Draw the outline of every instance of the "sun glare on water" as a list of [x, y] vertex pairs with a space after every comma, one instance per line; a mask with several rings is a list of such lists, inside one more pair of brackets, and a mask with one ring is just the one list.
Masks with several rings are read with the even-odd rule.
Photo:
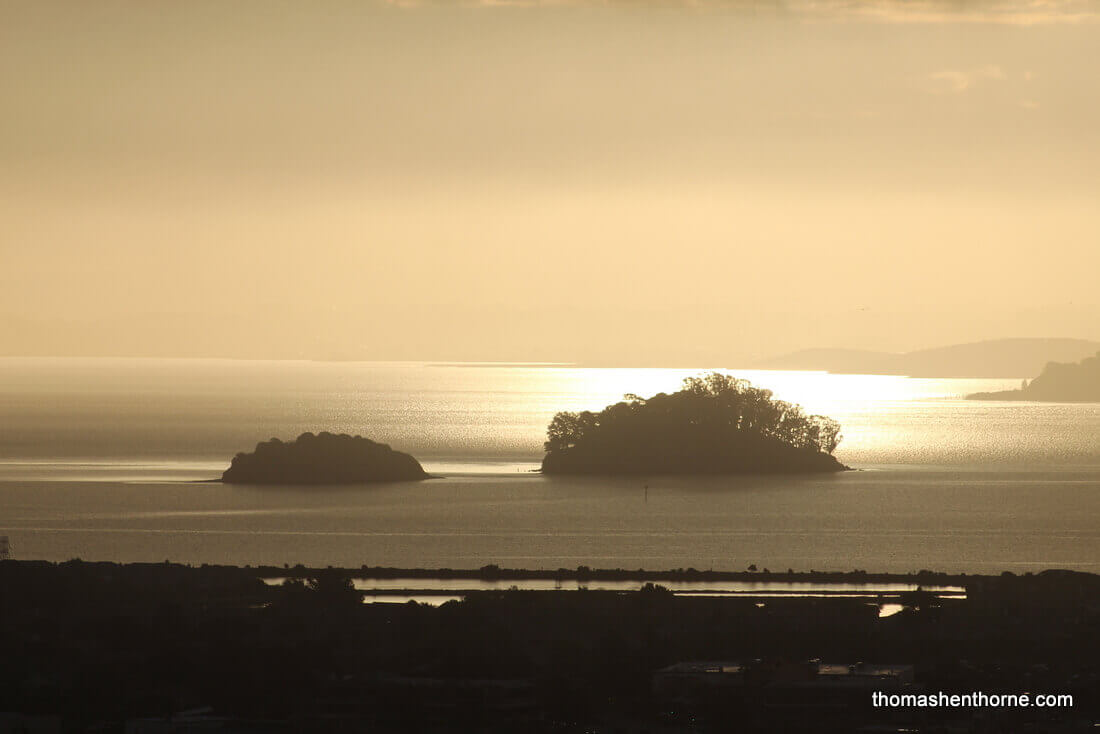
[[[621, 400], [627, 392], [647, 397], [663, 392], [670, 393], [682, 388], [683, 379], [716, 371], [748, 380], [754, 386], [772, 390], [775, 398], [799, 405], [806, 413], [829, 416], [840, 421], [844, 438], [838, 455], [861, 456], [869, 451], [874, 453], [891, 442], [914, 443], [913, 429], [903, 417], [912, 413], [927, 414], [925, 428], [938, 433], [937, 417], [945, 409], [973, 410], [976, 405], [965, 400], [966, 394], [983, 390], [1012, 388], [1016, 385], [1013, 380], [915, 378], [887, 375], [836, 374], [808, 371], [779, 371], [712, 368], [683, 369], [605, 368], [579, 368], [564, 367], [549, 369], [517, 368], [501, 380], [503, 384], [530, 392], [536, 404], [528, 407], [549, 414], [559, 411], [597, 411]], [[942, 436], [937, 439], [944, 445], [963, 440], [961, 436]]]
[[[755, 386], [772, 390], [775, 398], [801, 405], [807, 412], [824, 414], [865, 410], [889, 410], [892, 404], [932, 399], [963, 399], [967, 393], [988, 385], [990, 380], [922, 379], [884, 375], [847, 375], [805, 371], [783, 371], [712, 368], [692, 369], [562, 368], [541, 371], [537, 378], [544, 395], [556, 401], [562, 410], [596, 410], [622, 399], [624, 394], [632, 393], [647, 397], [663, 392], [670, 393], [681, 389], [684, 379], [715, 371], [745, 379]], [[526, 386], [533, 375], [523, 375]]]

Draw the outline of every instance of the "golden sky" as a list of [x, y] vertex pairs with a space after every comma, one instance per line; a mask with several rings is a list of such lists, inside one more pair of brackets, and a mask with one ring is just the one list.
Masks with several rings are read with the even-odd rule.
[[206, 356], [716, 364], [814, 346], [902, 350], [1007, 336], [1100, 337], [1100, 93], [1100, 0], [899, 0], [591, 2], [74, 2], [6, 2], [0, 10], [0, 354]]

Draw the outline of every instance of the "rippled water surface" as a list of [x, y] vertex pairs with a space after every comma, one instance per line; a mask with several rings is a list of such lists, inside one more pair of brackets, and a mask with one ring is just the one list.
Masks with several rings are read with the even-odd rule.
[[[1067, 567], [1100, 571], [1100, 405], [1089, 404], [980, 403], [961, 399], [971, 391], [1012, 388], [1014, 380], [944, 380], [731, 370], [791, 401], [842, 421], [845, 438], [837, 457], [861, 471], [817, 477], [657, 477], [633, 479], [549, 478], [535, 475], [546, 424], [556, 410], [598, 409], [629, 391], [645, 395], [677, 389], [682, 378], [702, 370], [584, 369], [571, 367], [169, 360], [40, 360], [0, 359], [0, 534], [10, 536], [16, 557], [247, 563], [473, 567], [489, 563], [525, 567], [742, 568], [751, 563], [776, 569], [1001, 571]], [[191, 481], [217, 477], [233, 454], [273, 435], [288, 439], [307, 429], [360, 433], [413, 453], [442, 480], [361, 487], [289, 488], [230, 487]]]

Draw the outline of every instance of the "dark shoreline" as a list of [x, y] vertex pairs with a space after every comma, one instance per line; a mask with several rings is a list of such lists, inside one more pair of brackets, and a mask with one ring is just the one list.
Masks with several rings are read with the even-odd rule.
[[42, 560], [0, 560], [0, 568], [50, 569], [77, 566], [89, 569], [148, 572], [203, 573], [259, 579], [282, 578], [309, 579], [324, 575], [360, 580], [402, 578], [407, 579], [494, 581], [550, 580], [557, 581], [636, 581], [640, 584], [666, 582], [719, 582], [850, 584], [857, 585], [886, 584], [907, 584], [919, 586], [964, 586], [1013, 579], [1023, 580], [1054, 576], [1072, 577], [1100, 584], [1100, 574], [1072, 570], [1054, 569], [1018, 574], [1007, 570], [999, 574], [950, 573], [925, 570], [908, 573], [878, 573], [857, 569], [849, 571], [773, 571], [766, 569], [755, 571], [729, 571], [688, 568], [660, 570], [580, 567], [575, 568], [533, 569], [504, 568], [491, 564], [477, 568], [407, 568], [383, 566], [339, 567], [311, 567], [300, 564], [279, 566], [269, 565], [189, 564], [169, 561], [120, 563], [111, 561], [92, 561], [77, 558], [59, 562]]
[[426, 579], [463, 579], [485, 581], [533, 580], [658, 582], [663, 581], [704, 581], [849, 583], [853, 584], [892, 583], [959, 585], [981, 579], [993, 579], [1014, 574], [953, 574], [923, 570], [913, 573], [871, 573], [861, 570], [844, 571], [727, 571], [686, 568], [662, 570], [630, 569], [602, 569], [583, 566], [572, 569], [522, 569], [502, 568], [491, 564], [477, 569], [373, 567], [346, 568], [342, 567], [311, 568], [300, 565], [282, 567], [265, 565], [238, 567], [253, 570], [260, 578], [283, 577], [309, 578], [319, 573], [336, 573], [355, 579], [421, 578]]

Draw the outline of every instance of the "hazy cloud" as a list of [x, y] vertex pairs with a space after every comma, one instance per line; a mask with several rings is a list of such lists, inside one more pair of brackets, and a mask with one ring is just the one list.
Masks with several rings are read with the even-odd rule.
[[896, 350], [1020, 334], [1100, 336], [1100, 247], [1100, 99], [1094, 93], [1097, 26], [1017, 27], [810, 21], [729, 11], [599, 9], [384, 8], [379, 0], [287, 4], [262, 14], [246, 3], [106, 3], [14, 3], [0, 30], [0, 349], [10, 354], [108, 354], [608, 361], [626, 354], [673, 363], [718, 363], [735, 348], [776, 354], [816, 343]]
[[805, 15], [841, 19], [865, 19], [891, 23], [976, 23], [1022, 25], [1071, 24], [1100, 21], [1100, 0], [977, 0], [972, 2], [962, 0], [794, 0], [790, 6]]
[[480, 7], [601, 7], [640, 8], [679, 7], [698, 10], [731, 10], [766, 16], [789, 17], [810, 21], [862, 20], [889, 23], [976, 23], [1022, 25], [1070, 24], [1100, 21], [1100, 0], [722, 0], [382, 0], [388, 4], [401, 7], [435, 6]]
[[932, 73], [929, 77], [935, 85], [933, 91], [940, 93], [962, 93], [968, 90], [978, 83], [985, 80], [1002, 80], [1006, 78], [1005, 72], [998, 65], [988, 64], [978, 68], [967, 70], [944, 70]]

